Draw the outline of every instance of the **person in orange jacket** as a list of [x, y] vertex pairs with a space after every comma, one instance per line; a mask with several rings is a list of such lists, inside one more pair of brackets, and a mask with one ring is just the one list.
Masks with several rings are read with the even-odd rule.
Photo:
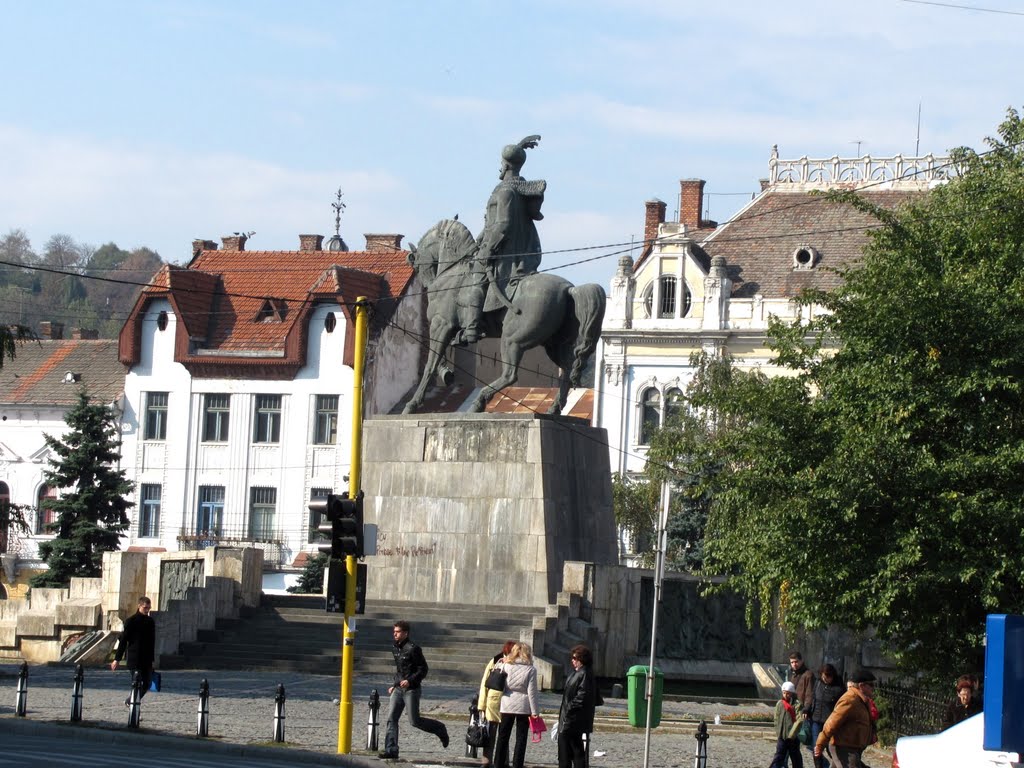
[[864, 750], [876, 738], [871, 709], [873, 692], [876, 679], [869, 670], [859, 670], [850, 678], [853, 685], [841, 696], [832, 713], [826, 721], [815, 744], [814, 753], [816, 757], [826, 754], [834, 768], [861, 768], [863, 764], [861, 757]]

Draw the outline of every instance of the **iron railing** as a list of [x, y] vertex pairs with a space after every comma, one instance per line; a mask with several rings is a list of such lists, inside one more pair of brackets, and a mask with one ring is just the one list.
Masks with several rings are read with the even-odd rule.
[[942, 721], [945, 709], [951, 699], [932, 689], [899, 685], [890, 682], [879, 685], [875, 692], [880, 711], [879, 729], [884, 741], [894, 743], [899, 736], [933, 734], [942, 730]]
[[286, 537], [283, 531], [252, 530], [247, 527], [238, 529], [221, 526], [215, 529], [207, 530], [188, 528], [181, 528], [177, 537], [180, 550], [193, 551], [201, 550], [214, 546], [250, 546], [264, 550], [264, 567], [285, 565], [289, 550], [286, 544]]

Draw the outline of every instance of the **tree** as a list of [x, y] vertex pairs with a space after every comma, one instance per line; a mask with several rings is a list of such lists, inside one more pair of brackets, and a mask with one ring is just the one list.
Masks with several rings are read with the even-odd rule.
[[859, 631], [872, 627], [905, 671], [945, 680], [955, 671], [981, 667], [986, 613], [1024, 613], [1024, 345], [1024, 121], [1011, 109], [987, 151], [955, 150], [960, 176], [896, 212], [872, 208], [851, 192], [835, 197], [876, 214], [880, 224], [860, 264], [844, 273], [842, 287], [830, 293], [803, 296], [801, 302], [822, 304], [831, 312], [806, 325], [770, 325], [776, 356], [794, 375], [772, 379], [733, 370], [726, 360], [704, 366], [691, 405], [717, 415], [702, 463], [706, 470], [698, 487], [712, 499], [705, 543], [705, 572], [727, 575], [727, 586], [764, 606], [777, 605], [776, 619], [789, 628], [818, 629], [836, 623]]
[[133, 504], [127, 498], [134, 486], [117, 467], [120, 457], [115, 414], [109, 406], [91, 403], [87, 394], [81, 393], [77, 405], [69, 411], [65, 420], [71, 430], [61, 440], [45, 435], [46, 444], [57, 457], [50, 460], [50, 469], [43, 474], [50, 487], [68, 490], [61, 497], [47, 502], [56, 514], [56, 521], [48, 527], [57, 537], [39, 544], [40, 557], [47, 563], [48, 570], [33, 577], [30, 586], [55, 587], [67, 585], [72, 577], [94, 577], [100, 575], [103, 552], [119, 549], [121, 535], [128, 529], [127, 511]]
[[329, 555], [318, 552], [309, 555], [297, 584], [286, 589], [289, 593], [310, 594], [322, 594], [324, 585], [324, 574], [329, 562]]

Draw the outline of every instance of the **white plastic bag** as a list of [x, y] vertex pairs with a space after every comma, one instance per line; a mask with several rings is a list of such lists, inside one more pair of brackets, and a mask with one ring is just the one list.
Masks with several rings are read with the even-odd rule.
[[558, 722], [556, 721], [550, 728], [549, 730], [552, 740], [555, 741], [557, 740], [558, 730]]

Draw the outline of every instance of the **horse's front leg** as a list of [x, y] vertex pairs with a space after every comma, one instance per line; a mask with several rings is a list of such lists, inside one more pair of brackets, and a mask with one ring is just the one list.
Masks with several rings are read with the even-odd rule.
[[437, 372], [446, 350], [454, 336], [455, 327], [451, 324], [436, 317], [430, 323], [429, 351], [427, 361], [418, 386], [413, 396], [406, 404], [403, 409], [403, 414], [410, 414], [422, 406], [426, 391], [430, 380]]
[[483, 388], [480, 394], [475, 398], [471, 407], [471, 412], [482, 412], [491, 397], [500, 390], [515, 383], [518, 376], [518, 368], [525, 350], [519, 343], [503, 336], [501, 349], [503, 365], [502, 372], [499, 377]]

